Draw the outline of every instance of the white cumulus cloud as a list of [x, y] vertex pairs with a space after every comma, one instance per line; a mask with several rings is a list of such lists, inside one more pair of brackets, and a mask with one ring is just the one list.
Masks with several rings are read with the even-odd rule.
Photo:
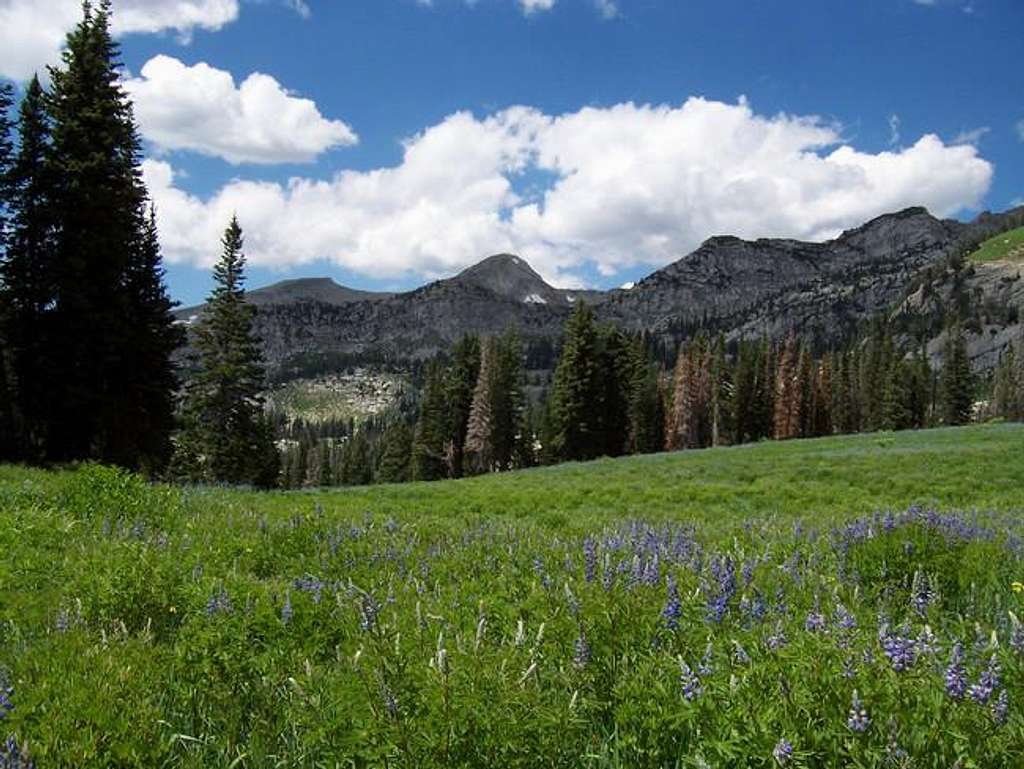
[[[323, 259], [374, 278], [433, 277], [452, 273], [493, 252], [514, 251], [526, 258], [548, 279], [563, 286], [578, 283], [579, 268], [589, 263], [608, 277], [632, 265], [660, 266], [677, 259], [714, 234], [823, 240], [881, 213], [921, 204], [940, 217], [978, 206], [989, 187], [994, 169], [971, 144], [953, 146], [930, 134], [899, 150], [868, 154], [842, 142], [841, 129], [812, 116], [757, 115], [744, 99], [734, 105], [695, 97], [678, 106], [622, 104], [553, 116], [521, 106], [481, 118], [459, 112], [406, 141], [399, 165], [364, 172], [344, 171], [329, 179], [295, 178], [284, 184], [238, 179], [204, 200], [191, 195], [176, 183], [171, 166], [158, 160], [145, 163], [145, 177], [157, 205], [162, 243], [169, 261], [207, 266], [216, 258], [220, 231], [236, 211], [247, 233], [248, 254], [253, 264], [280, 269]], [[537, 179], [547, 180], [539, 192], [520, 192], [538, 185]]]
[[519, 0], [519, 3], [524, 13], [529, 14], [539, 11], [544, 11], [551, 10], [554, 6], [556, 0]]
[[[80, 0], [0, 0], [0, 75], [22, 81], [37, 72], [43, 74], [47, 65], [59, 64], [59, 53], [67, 34], [81, 18], [82, 7]], [[112, 31], [116, 35], [173, 31], [186, 40], [197, 29], [216, 30], [237, 19], [239, 12], [239, 0], [120, 0], [114, 9], [112, 20]]]
[[135, 112], [143, 135], [162, 150], [191, 150], [237, 163], [310, 162], [327, 149], [355, 144], [358, 137], [345, 122], [323, 118], [313, 101], [290, 94], [270, 75], [253, 73], [237, 86], [230, 73], [201, 63], [189, 67], [173, 57], [158, 55], [144, 65], [138, 78], [129, 79], [123, 84], [135, 104]]

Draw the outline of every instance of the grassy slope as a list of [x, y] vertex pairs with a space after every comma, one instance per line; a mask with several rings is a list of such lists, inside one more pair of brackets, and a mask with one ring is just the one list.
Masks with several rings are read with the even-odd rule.
[[[947, 508], [1024, 509], [1024, 425], [994, 424], [973, 427], [851, 436], [724, 448], [581, 463], [454, 481], [359, 488], [270, 493], [200, 490], [192, 499], [207, 510], [244, 508], [277, 515], [311, 510], [318, 503], [332, 516], [360, 516], [365, 512], [423, 519], [530, 518], [533, 522], [558, 528], [586, 518], [586, 524], [633, 517], [686, 519], [715, 524], [763, 516], [808, 517], [856, 514], [917, 504]], [[0, 490], [24, 482], [56, 491], [68, 476], [0, 466]]]
[[[379, 526], [371, 541], [351, 540], [341, 550], [355, 560], [321, 560], [324, 548], [316, 532], [333, 530], [334, 523], [393, 515], [402, 525], [394, 539], [400, 546], [414, 530], [427, 541], [459, 542], [477, 520], [513, 521], [519, 561], [550, 544], [549, 567], [577, 549], [562, 532], [591, 531], [625, 517], [698, 521], [700, 541], [728, 546], [744, 518], [774, 516], [814, 522], [918, 502], [949, 508], [1024, 510], [1024, 426], [1020, 425], [994, 425], [911, 433], [867, 435], [600, 461], [460, 481], [357, 489], [261, 494], [243, 491], [147, 489], [132, 483], [91, 487], [90, 473], [53, 473], [0, 466], [0, 669], [10, 669], [18, 694], [12, 728], [30, 740], [41, 765], [109, 766], [113, 754], [125, 766], [157, 765], [181, 734], [207, 736], [175, 748], [174, 767], [226, 765], [244, 750], [262, 758], [239, 766], [271, 766], [270, 753], [283, 756], [277, 765], [312, 766], [312, 756], [342, 755], [355, 739], [364, 744], [367, 707], [344, 660], [361, 644], [350, 607], [329, 597], [319, 609], [292, 587], [296, 610], [294, 633], [277, 620], [281, 597], [297, 575], [311, 573], [368, 586], [393, 575], [366, 554], [389, 540]], [[445, 614], [453, 632], [473, 637], [478, 595], [487, 595], [489, 611], [535, 611], [549, 620], [550, 654], [571, 655], [575, 626], [540, 600], [537, 586], [512, 577], [528, 568], [481, 569], [479, 559], [493, 556], [503, 528], [492, 529], [479, 545], [445, 549], [433, 566], [442, 591], [425, 597], [425, 612]], [[241, 609], [248, 597], [255, 599], [256, 616], [206, 621], [203, 606], [219, 585], [225, 585]], [[59, 608], [72, 609], [81, 598], [89, 628], [63, 636], [52, 631]], [[402, 587], [396, 612], [407, 640], [414, 638], [412, 606], [418, 595]], [[294, 676], [330, 708], [311, 708], [282, 683]], [[657, 617], [663, 602], [660, 591], [644, 599], [643, 617]], [[564, 713], [572, 689], [553, 688], [552, 712]], [[1011, 578], [990, 559], [974, 570], [995, 568], [1001, 586]], [[594, 590], [594, 642], [598, 644], [599, 588]], [[139, 539], [128, 533], [139, 518], [150, 522]], [[849, 696], [844, 692], [832, 709], [844, 715]], [[543, 702], [527, 699], [522, 721]], [[114, 519], [115, 536], [101, 534], [108, 518]], [[765, 756], [777, 735], [772, 731], [761, 748]], [[649, 642], [638, 629], [633, 640], [646, 649]], [[649, 692], [650, 680], [640, 677], [637, 691]], [[414, 668], [428, 687], [425, 663]], [[822, 691], [811, 687], [806, 694], [817, 703]], [[157, 531], [168, 537], [169, 545], [155, 543]], [[811, 673], [794, 667], [795, 681]], [[691, 596], [693, 577], [681, 591]], [[290, 524], [300, 512], [307, 523]], [[321, 505], [324, 521], [312, 514]]]
[[248, 496], [245, 503], [282, 512], [296, 508], [298, 501], [319, 502], [330, 512], [430, 515], [446, 518], [502, 517], [525, 518], [558, 527], [586, 518], [589, 523], [637, 516], [645, 519], [682, 518], [714, 524], [768, 515], [808, 517], [861, 513], [915, 503], [952, 508], [1024, 509], [1024, 462], [1019, 461], [1024, 444], [1024, 426], [1007, 424], [951, 429], [866, 435], [754, 445], [573, 464], [459, 481], [343, 490]]
[[983, 243], [970, 257], [972, 261], [985, 262], [1008, 259], [1014, 261], [1024, 261], [1024, 226], [998, 235]]

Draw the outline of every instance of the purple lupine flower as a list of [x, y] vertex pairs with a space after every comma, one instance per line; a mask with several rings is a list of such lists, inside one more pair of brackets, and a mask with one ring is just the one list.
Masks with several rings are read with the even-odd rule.
[[14, 694], [14, 688], [0, 685], [0, 721], [4, 721], [9, 714], [15, 709], [12, 700]]
[[18, 746], [14, 736], [9, 736], [5, 742], [0, 748], [0, 768], [5, 769], [35, 769], [35, 762], [29, 758], [25, 749]]
[[857, 733], [862, 733], [866, 731], [870, 724], [870, 718], [865, 707], [859, 696], [857, 690], [854, 690], [847, 724], [850, 730]]
[[290, 598], [290, 591], [286, 591], [284, 603], [281, 612], [281, 617], [282, 621], [285, 625], [289, 625], [293, 616], [293, 610]]
[[917, 658], [916, 641], [902, 634], [889, 632], [887, 625], [883, 625], [883, 629], [880, 629], [880, 641], [884, 654], [888, 658], [893, 669], [898, 673], [909, 669], [914, 666]]
[[733, 660], [738, 665], [746, 665], [750, 664], [751, 660], [741, 643], [737, 640], [733, 640], [732, 643], [734, 648], [733, 653]]
[[857, 624], [856, 619], [846, 608], [842, 603], [837, 603], [834, 612], [834, 621], [837, 628], [842, 631], [849, 632], [857, 628]]
[[581, 627], [578, 637], [574, 643], [574, 650], [573, 663], [576, 668], [581, 670], [587, 667], [591, 659], [592, 653], [591, 648], [587, 640], [585, 633]]
[[685, 661], [680, 658], [679, 662], [680, 666], [680, 682], [684, 699], [688, 702], [693, 702], [702, 694], [703, 690], [700, 680], [696, 674], [688, 665]]
[[749, 587], [749, 586], [753, 580], [753, 574], [754, 564], [750, 561], [745, 561], [742, 566], [741, 571], [744, 587]]
[[58, 612], [55, 623], [56, 632], [63, 634], [67, 632], [70, 626], [70, 618], [69, 614], [65, 608], [61, 608]]
[[1012, 615], [1012, 627], [1009, 640], [1009, 645], [1012, 650], [1018, 654], [1024, 654], [1024, 623], [1021, 623], [1016, 617]]
[[992, 702], [990, 707], [992, 716], [994, 721], [997, 726], [1004, 726], [1008, 717], [1008, 693], [1006, 689], [1002, 689], [998, 697]]
[[233, 612], [233, 605], [224, 586], [222, 584], [218, 590], [208, 600], [206, 607], [206, 612], [207, 616], [212, 617], [220, 613], [229, 614]]
[[789, 642], [785, 634], [782, 621], [776, 623], [774, 631], [766, 639], [766, 644], [769, 650], [774, 651], [783, 647]]
[[919, 570], [914, 573], [911, 589], [910, 602], [912, 607], [919, 615], [924, 616], [935, 597], [934, 592], [931, 588], [927, 577]]
[[597, 543], [594, 538], [588, 536], [584, 541], [583, 545], [584, 559], [584, 573], [585, 581], [589, 583], [594, 581], [596, 577], [597, 557]]
[[385, 711], [389, 716], [393, 718], [397, 717], [399, 711], [399, 707], [397, 699], [387, 683], [382, 681], [380, 688], [381, 700]]
[[311, 575], [308, 575], [294, 580], [293, 585], [297, 590], [312, 594], [314, 604], [319, 604], [321, 600], [321, 595], [324, 585], [320, 579]]
[[807, 614], [804, 627], [807, 632], [812, 633], [816, 633], [824, 631], [826, 623], [824, 615], [817, 611], [812, 611]]
[[964, 660], [962, 644], [958, 641], [953, 646], [950, 662], [945, 672], [945, 688], [947, 695], [956, 700], [962, 699], [968, 689], [963, 661]]
[[996, 657], [993, 653], [988, 666], [981, 674], [978, 683], [971, 685], [968, 691], [969, 695], [974, 702], [980, 705], [987, 704], [998, 687], [1000, 682], [1000, 668]]
[[373, 596], [368, 593], [364, 593], [361, 599], [360, 606], [360, 627], [363, 632], [372, 632], [376, 627], [380, 608]]
[[682, 607], [675, 578], [671, 575], [668, 576], [668, 592], [666, 604], [662, 612], [662, 616], [666, 622], [666, 627], [670, 630], [677, 630], [679, 623], [679, 619], [682, 613]]
[[844, 678], [851, 679], [855, 678], [857, 673], [855, 661], [853, 657], [848, 657], [844, 660], [842, 674]]
[[780, 767], [786, 766], [792, 757], [793, 753], [793, 745], [783, 737], [776, 744], [772, 752], [772, 756]]

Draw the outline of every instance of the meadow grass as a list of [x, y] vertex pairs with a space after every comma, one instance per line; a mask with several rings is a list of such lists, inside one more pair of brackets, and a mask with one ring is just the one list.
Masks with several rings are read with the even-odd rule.
[[130, 475], [99, 466], [59, 472], [0, 467], [0, 687], [11, 688], [9, 713], [0, 704], [0, 738], [13, 734], [40, 766], [585, 767], [954, 766], [1024, 766], [1024, 600], [1009, 585], [1024, 578], [1024, 426], [995, 425], [798, 441], [572, 464], [452, 482], [276, 493], [148, 485]]
[[1014, 261], [1024, 261], [1024, 226], [1000, 234], [984, 242], [970, 255], [970, 260], [978, 262], [985, 262], [1008, 259]]

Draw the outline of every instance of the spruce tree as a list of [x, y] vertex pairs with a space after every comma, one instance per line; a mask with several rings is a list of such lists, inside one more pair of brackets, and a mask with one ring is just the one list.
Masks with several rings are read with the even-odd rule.
[[972, 412], [974, 388], [965, 338], [962, 329], [958, 324], [948, 330], [944, 351], [940, 385], [942, 400], [944, 423], [950, 425], [962, 425], [970, 421]]
[[627, 451], [632, 454], [643, 454], [657, 452], [664, 448], [664, 415], [658, 368], [650, 359], [642, 338], [638, 336], [631, 341], [629, 348], [629, 389], [628, 412], [629, 433]]
[[446, 374], [447, 434], [450, 447], [446, 453], [450, 456], [450, 476], [457, 478], [464, 474], [464, 448], [470, 411], [478, 379], [481, 362], [481, 344], [477, 335], [467, 334], [456, 343], [452, 351], [452, 362]]
[[11, 457], [27, 461], [40, 461], [46, 457], [48, 426], [53, 400], [60, 397], [59, 384], [47, 338], [53, 331], [53, 307], [56, 296], [52, 247], [54, 230], [47, 162], [50, 131], [43, 90], [37, 77], [30, 81], [20, 106], [17, 124], [18, 144], [3, 179], [3, 195], [7, 211], [3, 257], [0, 261], [0, 337], [4, 338], [3, 365], [8, 402]]
[[222, 237], [222, 254], [213, 271], [215, 286], [194, 329], [193, 340], [196, 356], [196, 368], [187, 384], [183, 410], [185, 426], [179, 443], [186, 462], [194, 457], [199, 465], [189, 470], [183, 460], [176, 463], [179, 472], [203, 481], [269, 487], [276, 484], [279, 472], [279, 459], [270, 422], [264, 412], [263, 390], [265, 385], [259, 342], [253, 331], [254, 307], [246, 302], [242, 229], [234, 216]]
[[526, 399], [524, 389], [523, 367], [524, 355], [523, 346], [515, 329], [510, 329], [496, 340], [497, 366], [493, 391], [493, 429], [492, 438], [495, 462], [499, 470], [507, 470], [516, 467], [524, 467], [532, 464], [532, 443], [527, 436], [526, 421]]
[[378, 483], [402, 483], [410, 480], [410, 461], [412, 449], [412, 432], [404, 421], [398, 421], [392, 425], [384, 432], [379, 461], [376, 473], [376, 479]]
[[584, 302], [577, 302], [566, 324], [562, 350], [555, 372], [549, 404], [549, 433], [550, 447], [544, 450], [559, 461], [592, 459], [600, 455], [600, 416], [597, 412], [603, 396], [597, 332], [592, 311]]
[[46, 339], [50, 388], [45, 458], [58, 460], [90, 458], [143, 468], [156, 468], [166, 459], [169, 393], [173, 383], [168, 362], [175, 338], [152, 236], [147, 231], [147, 195], [141, 179], [141, 146], [129, 99], [123, 89], [118, 47], [110, 35], [110, 0], [102, 0], [96, 8], [86, 0], [81, 22], [68, 34], [61, 67], [50, 69], [52, 88], [46, 103], [53, 133], [46, 164], [50, 207], [54, 215], [52, 254], [53, 299]]
[[[8, 323], [7, 318], [8, 306], [3, 294], [3, 282], [0, 278], [0, 461], [10, 460], [15, 456], [14, 420], [12, 399], [13, 395], [8, 382], [8, 344], [5, 333]], [[7, 181], [12, 149], [11, 135], [12, 125], [9, 113], [13, 104], [13, 85], [0, 83], [0, 261], [5, 254], [6, 224], [6, 211], [8, 203]]]
[[447, 471], [447, 425], [443, 373], [439, 362], [435, 360], [428, 364], [418, 420], [415, 429], [411, 461], [411, 475], [413, 480], [422, 481], [431, 481], [446, 477]]

